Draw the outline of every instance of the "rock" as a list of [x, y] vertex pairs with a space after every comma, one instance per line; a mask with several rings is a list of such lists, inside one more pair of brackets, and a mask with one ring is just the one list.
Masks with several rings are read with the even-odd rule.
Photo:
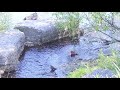
[[[112, 35], [112, 32], [109, 30], [105, 31], [101, 31], [103, 32], [102, 34], [101, 32], [97, 31], [93, 31], [86, 34], [89, 36], [90, 34], [92, 37], [97, 38], [103, 40], [112, 41], [112, 40], [109, 36], [105, 35], [106, 34], [110, 35]], [[104, 34], [103, 33], [106, 33]]]
[[115, 78], [115, 77], [112, 71], [107, 69], [96, 69], [98, 70], [94, 70], [91, 74], [88, 74], [82, 77], [83, 78]]
[[111, 49], [113, 49], [119, 51], [120, 51], [120, 42], [117, 42], [113, 43], [109, 45]]
[[35, 21], [25, 21], [16, 25], [15, 28], [19, 29], [20, 31], [24, 32], [26, 39], [25, 45], [27, 46], [31, 46], [40, 45], [47, 42], [57, 39], [59, 35], [58, 36], [58, 31], [54, 26], [53, 24], [44, 22], [41, 22], [37, 20]]
[[18, 64], [18, 60], [22, 51], [23, 51], [24, 47], [25, 38], [24, 33], [14, 29], [15, 30], [9, 30], [3, 33], [2, 34], [0, 37], [0, 68], [1, 70], [10, 71], [14, 70], [17, 64]]
[[37, 20], [38, 18], [38, 16], [36, 12], [32, 14], [31, 15], [24, 18], [24, 20]]
[[100, 39], [96, 37], [93, 37], [96, 35], [91, 35], [94, 33], [90, 33], [88, 34], [87, 34], [81, 37], [79, 41], [79, 46], [76, 47], [76, 51], [78, 54], [80, 58], [80, 59], [85, 60], [93, 60], [98, 58], [98, 55], [100, 51], [98, 50], [103, 49], [105, 48], [105, 49], [109, 47], [106, 45], [104, 45], [103, 41]]
[[[31, 46], [42, 45], [44, 43], [51, 42], [51, 41], [59, 39], [65, 37], [70, 36], [67, 34], [70, 34], [66, 32], [64, 36], [64, 32], [57, 29], [55, 25], [55, 22], [53, 21], [49, 21], [45, 20], [47, 21], [32, 20], [27, 20], [25, 21], [24, 21], [20, 23], [18, 23], [15, 27], [15, 28], [20, 30], [20, 31], [24, 32], [26, 38], [26, 42], [25, 45], [27, 46]], [[75, 32], [78, 33], [80, 32]]]
[[[78, 54], [81, 60], [94, 60], [98, 58], [101, 48], [103, 52], [105, 55], [111, 55], [111, 50], [115, 50], [120, 51], [120, 44], [119, 42], [111, 43], [109, 42], [112, 42], [112, 39], [105, 35], [99, 32], [96, 32], [92, 31], [94, 32], [89, 32], [87, 33], [79, 39], [79, 46], [76, 47], [76, 51]], [[110, 33], [108, 30], [106, 33]]]

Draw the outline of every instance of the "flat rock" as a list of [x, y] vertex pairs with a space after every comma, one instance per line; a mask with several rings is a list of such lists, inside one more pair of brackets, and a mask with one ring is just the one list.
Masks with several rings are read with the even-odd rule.
[[112, 39], [109, 38], [105, 35], [104, 35], [99, 32], [88, 32], [88, 33], [81, 37], [80, 37], [79, 41], [79, 45], [77, 46], [76, 47], [76, 51], [79, 55], [80, 59], [85, 60], [94, 60], [98, 58], [100, 51], [101, 49], [105, 55], [111, 55], [111, 50], [115, 50], [120, 51], [120, 43], [118, 42], [106, 44], [106, 40], [112, 42]]
[[59, 32], [58, 30], [57, 30], [52, 22], [45, 22], [47, 21], [41, 22], [37, 20], [27, 20], [25, 21], [24, 21], [20, 23], [19, 23], [14, 27], [16, 28], [23, 32], [24, 32], [26, 40], [25, 45], [27, 46], [31, 46], [40, 45], [44, 43], [52, 41], [57, 39], [59, 35], [58, 36]]

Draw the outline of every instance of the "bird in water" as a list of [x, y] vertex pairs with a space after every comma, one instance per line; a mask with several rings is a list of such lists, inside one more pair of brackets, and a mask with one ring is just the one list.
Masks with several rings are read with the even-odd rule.
[[78, 55], [75, 51], [71, 51], [70, 54], [71, 57], [76, 57], [74, 56]]
[[51, 70], [50, 72], [52, 73], [55, 72], [56, 68], [52, 66], [50, 66]]

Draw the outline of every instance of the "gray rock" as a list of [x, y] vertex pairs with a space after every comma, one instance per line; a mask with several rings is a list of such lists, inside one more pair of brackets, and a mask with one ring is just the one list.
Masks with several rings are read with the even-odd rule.
[[18, 64], [18, 60], [22, 51], [23, 51], [24, 47], [25, 38], [24, 33], [19, 31], [20, 30], [9, 30], [3, 33], [2, 34], [0, 37], [0, 69], [2, 70], [9, 71], [14, 70], [17, 64]]
[[100, 51], [100, 49], [103, 49], [103, 51], [109, 47], [110, 46], [104, 45], [103, 39], [102, 41], [100, 38], [94, 37], [96, 36], [92, 34], [94, 33], [89, 32], [91, 33], [85, 35], [80, 38], [79, 42], [79, 46], [76, 47], [76, 50], [79, 55], [80, 59], [85, 60], [93, 60], [98, 58], [98, 55]]
[[26, 42], [25, 45], [29, 46], [42, 45], [44, 43], [50, 42], [54, 40], [61, 39], [59, 38], [67, 37], [68, 35], [67, 31], [66, 33], [63, 37], [63, 32], [57, 29], [54, 23], [54, 21], [48, 21], [50, 20], [45, 21], [41, 21], [37, 20], [33, 21], [35, 20], [27, 20], [25, 21], [24, 21], [20, 23], [18, 23], [15, 27], [15, 28], [20, 30], [20, 31], [24, 32], [26, 38]]
[[58, 31], [55, 27], [54, 24], [51, 23], [41, 22], [37, 20], [35, 21], [31, 21], [27, 20], [29, 21], [25, 21], [21, 23], [19, 23], [14, 27], [16, 28], [23, 32], [24, 32], [24, 33], [26, 37], [26, 41], [25, 45], [29, 46], [40, 45], [47, 42], [57, 39], [59, 35], [58, 36]]
[[110, 48], [115, 50], [120, 51], [120, 42], [117, 42], [110, 44]]
[[37, 20], [38, 18], [38, 14], [36, 12], [24, 18], [24, 20]]
[[81, 78], [115, 78], [115, 77], [112, 71], [107, 69], [98, 69], [96, 70], [95, 70], [91, 73], [84, 76]]
[[[106, 44], [106, 41], [108, 41], [112, 42], [112, 39], [103, 34], [99, 32], [89, 32], [87, 33], [79, 39], [79, 46], [76, 47], [76, 51], [79, 55], [80, 59], [85, 60], [94, 60], [98, 58], [100, 51], [101, 49], [105, 55], [111, 55], [111, 50], [115, 50], [120, 51], [120, 43], [118, 42]], [[109, 31], [105, 33], [110, 33]]]

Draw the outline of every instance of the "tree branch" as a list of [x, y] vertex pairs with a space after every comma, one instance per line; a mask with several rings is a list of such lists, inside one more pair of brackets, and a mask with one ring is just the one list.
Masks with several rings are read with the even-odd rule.
[[[117, 39], [107, 34], [100, 30], [97, 30], [100, 32], [114, 40], [118, 42], [120, 42], [120, 40]], [[95, 30], [94, 26], [86, 14], [84, 13], [86, 17], [86, 18], [89, 22], [90, 25], [91, 23], [91, 25]], [[112, 25], [108, 20], [106, 21], [111, 25]], [[104, 20], [102, 16], [100, 16], [103, 20]]]
[[105, 18], [103, 18], [100, 14], [100, 17], [112, 27], [118, 30], [120, 30], [120, 28], [115, 25], [113, 21], [114, 19], [112, 16], [112, 23], [108, 20]]

